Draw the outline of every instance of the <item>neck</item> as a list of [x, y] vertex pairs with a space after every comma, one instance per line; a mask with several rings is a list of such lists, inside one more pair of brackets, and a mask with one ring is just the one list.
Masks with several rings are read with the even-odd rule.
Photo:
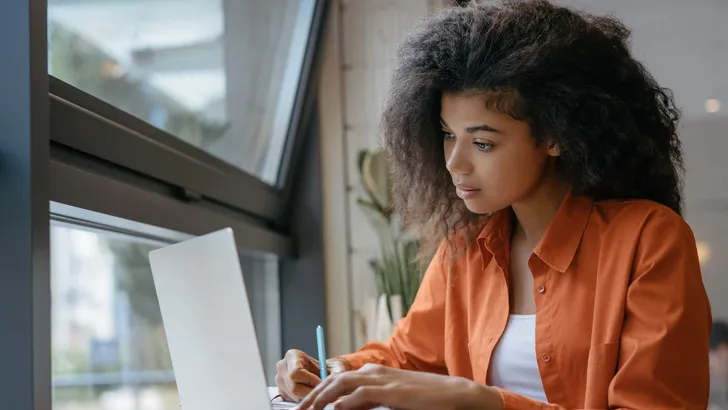
[[514, 232], [516, 235], [525, 237], [527, 243], [536, 246], [544, 235], [570, 188], [569, 185], [562, 181], [556, 179], [549, 181], [545, 181], [536, 190], [523, 200], [513, 204], [512, 207], [517, 221]]

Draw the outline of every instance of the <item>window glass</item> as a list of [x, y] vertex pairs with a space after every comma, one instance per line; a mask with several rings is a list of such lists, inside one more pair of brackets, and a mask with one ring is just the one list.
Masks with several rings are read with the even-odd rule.
[[[53, 224], [51, 229], [52, 319], [52, 385], [54, 410], [157, 410], [176, 409], [179, 399], [158, 302], [148, 261], [148, 253], [160, 245], [137, 238]], [[244, 254], [241, 260], [269, 385], [275, 375], [275, 362], [280, 356], [280, 323], [276, 258], [268, 255]]]
[[315, 0], [150, 0], [146, 1], [92, 0], [49, 0], [49, 73], [66, 82], [162, 129], [270, 183], [276, 182], [313, 16]]

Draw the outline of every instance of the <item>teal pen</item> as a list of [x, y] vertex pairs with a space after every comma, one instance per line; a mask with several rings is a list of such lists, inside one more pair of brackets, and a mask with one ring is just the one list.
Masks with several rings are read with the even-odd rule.
[[325, 347], [324, 332], [322, 326], [318, 326], [316, 330], [317, 341], [318, 349], [319, 362], [320, 372], [320, 377], [322, 381], [326, 380], [327, 376], [326, 355]]

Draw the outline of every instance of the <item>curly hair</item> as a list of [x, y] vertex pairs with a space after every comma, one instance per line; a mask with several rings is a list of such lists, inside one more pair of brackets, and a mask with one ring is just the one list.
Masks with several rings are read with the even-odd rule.
[[632, 57], [629, 48], [630, 31], [615, 17], [593, 15], [554, 5], [544, 0], [503, 1], [497, 5], [474, 4], [446, 9], [425, 19], [405, 37], [398, 51], [398, 61], [382, 120], [384, 144], [392, 164], [395, 204], [406, 222], [419, 228], [424, 240], [425, 255], [454, 234], [478, 230], [486, 216], [472, 214], [456, 195], [445, 162], [440, 124], [441, 97], [443, 93], [483, 93], [486, 107], [529, 123], [534, 141], [552, 140], [559, 149], [556, 167], [559, 176], [570, 184], [574, 192], [596, 200], [642, 198], [658, 202], [681, 214], [683, 170], [681, 144], [675, 132], [680, 113], [676, 107], [670, 90], [660, 87], [643, 65]]

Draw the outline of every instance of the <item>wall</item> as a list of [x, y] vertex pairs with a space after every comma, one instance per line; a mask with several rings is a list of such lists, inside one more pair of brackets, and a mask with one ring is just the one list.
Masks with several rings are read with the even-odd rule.
[[392, 72], [395, 67], [397, 46], [405, 34], [421, 18], [436, 7], [434, 3], [423, 0], [396, 0], [362, 1], [351, 0], [343, 2], [342, 19], [345, 144], [345, 164], [347, 168], [347, 204], [349, 211], [349, 229], [348, 233], [351, 286], [351, 300], [354, 317], [354, 345], [359, 346], [365, 341], [358, 318], [357, 310], [364, 306], [366, 297], [376, 297], [376, 288], [373, 275], [368, 261], [377, 255], [379, 247], [378, 240], [365, 217], [356, 207], [356, 199], [364, 194], [360, 186], [356, 160], [358, 152], [365, 148], [376, 148], [379, 138], [378, 129], [383, 103], [388, 91]]
[[374, 278], [367, 262], [377, 254], [378, 240], [355, 205], [356, 198], [361, 195], [356, 167], [357, 152], [364, 148], [375, 148], [378, 144], [377, 132], [380, 115], [394, 66], [397, 46], [404, 35], [421, 17], [448, 4], [446, 0], [336, 0], [334, 8], [330, 14], [326, 33], [324, 58], [320, 90], [322, 181], [324, 200], [324, 231], [326, 255], [328, 345], [332, 355], [360, 347], [364, 340], [358, 325], [357, 312], [367, 296], [376, 296]]
[[682, 124], [680, 136], [683, 143], [686, 169], [685, 187], [686, 207], [685, 216], [693, 231], [703, 254], [701, 264], [703, 279], [710, 299], [714, 320], [728, 320], [728, 300], [725, 296], [728, 292], [728, 226], [728, 163], [724, 160], [728, 149], [728, 118], [716, 116], [712, 118], [687, 120]]

